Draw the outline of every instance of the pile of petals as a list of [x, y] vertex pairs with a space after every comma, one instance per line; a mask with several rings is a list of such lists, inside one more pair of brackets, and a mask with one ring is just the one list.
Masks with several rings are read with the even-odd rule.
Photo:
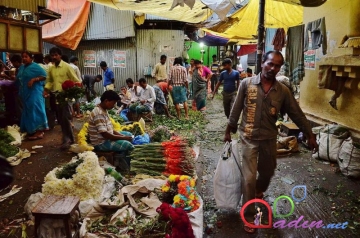
[[178, 208], [182, 208], [184, 211], [188, 212], [192, 212], [198, 209], [200, 206], [199, 196], [198, 195], [195, 188], [196, 184], [195, 179], [191, 178], [190, 176], [182, 175], [170, 175], [168, 179], [167, 183], [162, 186], [162, 192], [165, 193], [172, 193], [171, 188], [175, 186], [177, 183], [177, 193], [173, 198], [173, 206]]
[[194, 234], [188, 215], [182, 209], [178, 208], [174, 208], [170, 205], [166, 203], [162, 203], [160, 207], [157, 208], [157, 212], [160, 213], [162, 219], [167, 220], [165, 221], [170, 221], [171, 228], [171, 235], [167, 234], [166, 238], [167, 237], [176, 238], [195, 238]]
[[131, 154], [132, 159], [131, 164], [131, 169], [133, 172], [157, 176], [162, 175], [178, 174], [187, 175], [193, 176], [195, 172], [195, 153], [193, 149], [188, 145], [187, 141], [179, 137], [172, 137], [170, 141], [166, 141], [161, 143], [154, 143], [136, 146], [135, 147]]
[[72, 179], [58, 179], [56, 176], [56, 172], [62, 168], [58, 167], [54, 169], [47, 174], [45, 178], [45, 182], [42, 186], [42, 192], [47, 195], [72, 196], [78, 196], [81, 200], [96, 199], [100, 197], [102, 190], [104, 177], [105, 173], [103, 169], [99, 166], [98, 158], [94, 152], [89, 151], [78, 154], [78, 156], [73, 158], [71, 162], [82, 159], [83, 161], [76, 169], [76, 174], [73, 175]]

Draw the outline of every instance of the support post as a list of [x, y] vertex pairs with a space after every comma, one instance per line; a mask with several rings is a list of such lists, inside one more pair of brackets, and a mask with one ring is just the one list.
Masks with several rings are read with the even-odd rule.
[[265, 8], [265, 0], [259, 0], [259, 11], [258, 30], [258, 38], [257, 49], [256, 68], [256, 74], [260, 73], [261, 69], [262, 55], [263, 55], [264, 45], [265, 24], [264, 20]]

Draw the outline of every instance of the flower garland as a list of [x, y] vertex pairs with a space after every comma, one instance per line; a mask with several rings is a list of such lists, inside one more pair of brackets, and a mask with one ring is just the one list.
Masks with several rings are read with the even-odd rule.
[[76, 169], [76, 174], [73, 175], [72, 179], [58, 179], [56, 176], [56, 172], [61, 169], [57, 167], [48, 173], [45, 178], [45, 182], [42, 186], [42, 192], [47, 195], [72, 196], [78, 196], [82, 201], [90, 199], [97, 199], [101, 195], [103, 184], [104, 177], [105, 173], [103, 169], [99, 166], [98, 158], [94, 152], [87, 151], [83, 153], [78, 154], [78, 157], [74, 157], [72, 161], [79, 159], [82, 159], [83, 161]]
[[190, 176], [184, 175], [170, 175], [168, 179], [167, 183], [162, 186], [162, 192], [167, 193], [171, 190], [172, 184], [177, 184], [177, 190], [178, 194], [174, 196], [173, 201], [173, 207], [181, 208], [188, 212], [192, 212], [196, 210], [200, 207], [199, 197], [195, 190], [196, 183], [195, 179], [191, 178]]

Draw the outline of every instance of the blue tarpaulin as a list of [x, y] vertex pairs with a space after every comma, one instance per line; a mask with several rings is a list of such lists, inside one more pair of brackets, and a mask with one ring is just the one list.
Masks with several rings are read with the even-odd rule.
[[209, 33], [205, 33], [207, 34], [202, 38], [199, 38], [198, 42], [200, 43], [201, 42], [208, 46], [225, 46], [229, 39], [213, 35]]

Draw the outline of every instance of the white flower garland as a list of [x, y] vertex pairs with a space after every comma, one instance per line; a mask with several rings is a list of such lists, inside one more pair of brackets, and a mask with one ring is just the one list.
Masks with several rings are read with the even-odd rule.
[[95, 153], [90, 151], [87, 151], [82, 153], [78, 154], [78, 157], [74, 157], [72, 161], [80, 159], [83, 159], [83, 162], [78, 166], [76, 170], [76, 174], [74, 174], [72, 179], [58, 179], [56, 176], [56, 172], [61, 169], [57, 167], [48, 173], [45, 178], [45, 182], [42, 186], [42, 191], [44, 194], [64, 196], [78, 196], [82, 201], [90, 199], [96, 199], [100, 197], [102, 190], [103, 183], [105, 174], [104, 169], [99, 166], [98, 158]]

